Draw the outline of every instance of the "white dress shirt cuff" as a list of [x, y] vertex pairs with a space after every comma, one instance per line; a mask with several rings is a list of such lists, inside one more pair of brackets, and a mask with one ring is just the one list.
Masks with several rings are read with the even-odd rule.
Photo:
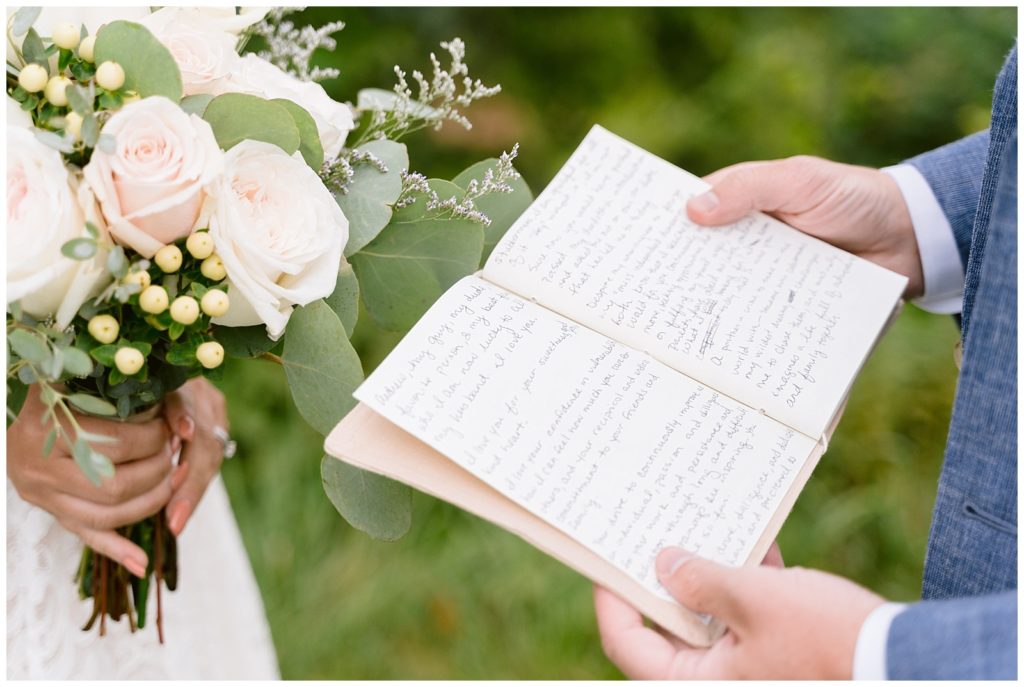
[[913, 301], [918, 307], [930, 312], [942, 314], [952, 314], [961, 312], [964, 286], [964, 270], [952, 228], [931, 188], [921, 173], [909, 163], [884, 168], [880, 170], [895, 180], [900, 189], [909, 211], [918, 245], [924, 278], [924, 295]]
[[853, 680], [886, 680], [886, 647], [889, 630], [893, 619], [906, 608], [906, 604], [889, 602], [881, 605], [871, 612], [862, 625], [856, 643], [852, 675]]

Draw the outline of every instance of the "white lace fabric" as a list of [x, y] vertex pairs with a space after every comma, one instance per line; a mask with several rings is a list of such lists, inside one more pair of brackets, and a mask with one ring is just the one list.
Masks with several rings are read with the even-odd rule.
[[277, 679], [279, 675], [276, 657], [258, 588], [220, 477], [210, 486], [178, 542], [179, 585], [176, 592], [162, 594], [165, 645], [159, 645], [155, 625], [155, 590], [151, 587], [147, 627], [132, 634], [126, 619], [106, 623], [107, 636], [99, 638], [96, 625], [89, 633], [80, 630], [91, 614], [92, 600], [80, 600], [73, 579], [81, 555], [82, 541], [61, 527], [50, 514], [22, 500], [8, 479], [7, 488], [7, 679], [78, 679], [101, 680], [128, 679]]

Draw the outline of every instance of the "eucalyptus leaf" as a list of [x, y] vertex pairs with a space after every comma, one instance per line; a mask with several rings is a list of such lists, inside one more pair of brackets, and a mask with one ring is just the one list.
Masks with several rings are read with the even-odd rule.
[[354, 168], [354, 176], [347, 193], [334, 195], [349, 222], [349, 238], [345, 250], [346, 257], [356, 253], [376, 237], [392, 218], [392, 207], [402, 191], [401, 171], [410, 167], [406, 145], [382, 139], [358, 147], [356, 151], [372, 153], [386, 165], [388, 171], [384, 173], [371, 164], [357, 164]]
[[[470, 220], [432, 217], [425, 209], [425, 202], [421, 200], [415, 204], [398, 212], [388, 226], [366, 248], [349, 258], [358, 278], [363, 301], [369, 314], [381, 328], [393, 331], [407, 331], [452, 284], [479, 269], [484, 241], [483, 226]], [[444, 198], [463, 192], [448, 181], [431, 180], [431, 186]]]
[[128, 269], [128, 262], [123, 247], [119, 246], [114, 246], [107, 255], [106, 264], [106, 269], [115, 277], [119, 279], [124, 277], [127, 273]]
[[214, 331], [214, 338], [224, 347], [226, 356], [236, 358], [255, 358], [271, 350], [278, 343], [269, 338], [264, 325], [254, 325], [243, 327], [233, 327], [219, 326]]
[[321, 476], [324, 489], [329, 499], [341, 515], [354, 527], [377, 539], [391, 541], [399, 539], [408, 532], [412, 522], [411, 488], [377, 474], [366, 471], [329, 456], [323, 456], [321, 464]]
[[[512, 189], [513, 193], [490, 193], [477, 199], [475, 206], [491, 220], [491, 224], [485, 227], [485, 240], [482, 261], [486, 261], [493, 249], [512, 225], [533, 201], [533, 195], [527, 183], [521, 177], [507, 182]], [[466, 169], [453, 179], [453, 183], [465, 190], [473, 179], [482, 180], [488, 169], [494, 168], [498, 163], [497, 159], [492, 158], [480, 162]]]
[[37, 365], [42, 363], [50, 357], [49, 348], [42, 336], [23, 329], [16, 329], [8, 334], [8, 342], [14, 352], [21, 358]]
[[[28, 393], [28, 384], [23, 383], [18, 379], [13, 379], [8, 377], [7, 398], [6, 400], [9, 420], [8, 426], [12, 417], [12, 414], [15, 418], [20, 412]], [[21, 368], [22, 371], [30, 368]]]
[[259, 140], [276, 145], [290, 155], [298, 150], [301, 138], [292, 116], [287, 109], [278, 103], [251, 95], [238, 93], [227, 93], [216, 97], [207, 105], [203, 118], [210, 124], [219, 145], [223, 150], [228, 150], [243, 140]]
[[137, 92], [143, 98], [151, 96], [165, 96], [177, 104], [182, 98], [182, 80], [176, 61], [168, 49], [156, 39], [150, 31], [141, 24], [120, 20], [105, 24], [98, 30], [94, 50], [95, 64], [99, 65], [107, 61], [116, 61], [125, 71], [125, 81], [123, 89]]
[[110, 134], [101, 133], [97, 142], [97, 148], [107, 154], [114, 154], [116, 150], [116, 139]]
[[41, 39], [35, 29], [29, 28], [26, 33], [22, 45], [22, 53], [26, 63], [34, 63], [44, 67], [49, 75], [50, 69], [49, 58]]
[[358, 356], [350, 344], [343, 325], [335, 312], [320, 300], [299, 308], [292, 314], [287, 329], [282, 358], [290, 390], [298, 410], [305, 420], [320, 433], [326, 435], [356, 403], [351, 394], [363, 379], [361, 364]]
[[78, 377], [84, 377], [89, 375], [93, 369], [92, 361], [87, 353], [77, 348], [71, 347], [63, 349], [63, 370], [69, 374]]
[[196, 94], [184, 97], [181, 101], [180, 106], [186, 113], [198, 115], [201, 118], [210, 102], [214, 97], [212, 94]]
[[65, 256], [74, 260], [83, 261], [92, 258], [96, 254], [98, 246], [96, 240], [89, 238], [77, 238], [65, 242], [61, 247], [61, 253]]
[[74, 142], [72, 138], [68, 136], [62, 136], [50, 131], [40, 130], [36, 129], [34, 134], [38, 140], [62, 153], [70, 154], [74, 152]]
[[359, 283], [351, 264], [345, 263], [339, 270], [335, 288], [331, 295], [324, 299], [328, 306], [335, 312], [345, 329], [346, 334], [350, 339], [358, 319], [359, 293]]
[[47, 434], [42, 449], [42, 455], [44, 458], [50, 456], [56, 442], [57, 437], [57, 433], [55, 429], [51, 429]]
[[93, 450], [84, 439], [80, 438], [74, 443], [73, 450], [74, 460], [85, 475], [94, 485], [99, 486], [103, 477], [114, 476], [114, 467], [110, 460], [105, 456]]
[[38, 18], [42, 10], [42, 7], [21, 7], [15, 13], [11, 25], [11, 34], [16, 37], [25, 34]]
[[299, 151], [306, 163], [315, 171], [319, 172], [324, 162], [324, 153], [316, 123], [309, 112], [291, 100], [283, 99], [275, 99], [271, 101], [284, 107], [292, 117], [300, 138]]
[[91, 414], [103, 416], [113, 416], [117, 412], [115, 406], [107, 401], [87, 394], [77, 393], [69, 396], [67, 400], [78, 409]]
[[81, 130], [82, 142], [88, 147], [95, 147], [98, 142], [100, 131], [98, 120], [94, 115], [87, 115], [83, 120]]
[[75, 84], [69, 87], [65, 90], [68, 101], [73, 111], [80, 115], [84, 116], [92, 114], [93, 108], [92, 100], [89, 96], [88, 90], [80, 85]]

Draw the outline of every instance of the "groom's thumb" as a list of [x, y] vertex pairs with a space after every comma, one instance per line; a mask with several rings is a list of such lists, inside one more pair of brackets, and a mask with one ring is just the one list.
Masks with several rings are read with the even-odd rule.
[[682, 605], [696, 612], [710, 614], [720, 618], [728, 623], [732, 621], [736, 607], [735, 599], [737, 570], [696, 556], [680, 548], [670, 547], [661, 551], [657, 558], [657, 571], [660, 582]]
[[699, 224], [715, 226], [735, 222], [755, 210], [771, 212], [783, 207], [793, 192], [793, 182], [791, 170], [787, 168], [787, 161], [741, 163], [718, 171], [705, 179], [713, 185], [711, 189], [690, 199], [687, 205], [687, 212], [691, 220]]

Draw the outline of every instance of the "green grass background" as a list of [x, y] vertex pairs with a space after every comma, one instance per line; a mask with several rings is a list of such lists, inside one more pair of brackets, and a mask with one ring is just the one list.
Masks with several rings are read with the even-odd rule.
[[[427, 55], [441, 41], [458, 35], [467, 42], [471, 74], [504, 87], [503, 94], [470, 110], [475, 128], [418, 135], [409, 141], [414, 169], [448, 179], [467, 165], [521, 142], [520, 170], [538, 193], [594, 123], [599, 123], [699, 175], [738, 161], [806, 153], [872, 166], [888, 165], [986, 126], [993, 79], [1015, 36], [1015, 8], [655, 9], [313, 8], [296, 16], [299, 23], [348, 22], [334, 54], [317, 54], [317, 63], [339, 67], [342, 76], [325, 84], [333, 98], [354, 101], [359, 87], [391, 87], [393, 65], [429, 70]], [[376, 542], [349, 527], [336, 513], [319, 486], [320, 439], [293, 410], [281, 369], [257, 361], [231, 363], [224, 385], [231, 399], [232, 432], [240, 442], [239, 458], [225, 465], [224, 476], [265, 603], [285, 678], [610, 678], [620, 675], [599, 651], [588, 582], [515, 537], [436, 500], [416, 494], [412, 531], [398, 543]], [[916, 598], [956, 376], [951, 353], [958, 334], [953, 319], [907, 308], [857, 381], [844, 421], [779, 537], [787, 562], [838, 572], [896, 600]], [[363, 320], [355, 341], [370, 371], [397, 338], [371, 330]]]

